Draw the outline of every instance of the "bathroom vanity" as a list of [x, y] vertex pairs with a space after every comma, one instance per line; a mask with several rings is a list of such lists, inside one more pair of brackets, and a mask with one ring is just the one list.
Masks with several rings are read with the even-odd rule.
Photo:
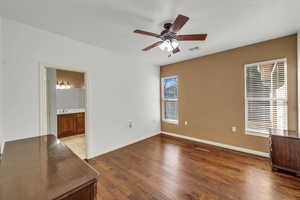
[[71, 136], [82, 134], [86, 133], [85, 132], [85, 114], [84, 109], [70, 109], [66, 110], [58, 110], [57, 113], [57, 122], [58, 138], [66, 137]]

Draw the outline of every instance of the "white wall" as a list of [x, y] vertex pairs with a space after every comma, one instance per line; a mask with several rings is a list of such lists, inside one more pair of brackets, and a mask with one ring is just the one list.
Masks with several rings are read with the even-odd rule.
[[56, 90], [56, 108], [59, 109], [81, 108], [85, 108], [85, 89], [83, 88], [72, 88], [70, 89], [60, 89]]
[[[87, 79], [88, 89], [87, 93], [88, 103], [88, 116], [87, 128], [89, 148], [88, 149], [88, 157], [92, 157], [134, 142], [158, 133], [160, 129], [159, 98], [159, 68], [155, 66], [136, 60], [139, 58], [130, 58], [112, 53], [103, 49], [98, 48], [54, 34], [12, 21], [3, 19], [4, 35], [4, 55], [6, 62], [4, 69], [4, 82], [9, 83], [9, 87], [4, 89], [4, 130], [5, 134], [4, 137], [8, 140], [30, 137], [39, 135], [39, 62], [47, 63], [55, 65], [67, 66], [71, 66], [80, 71], [87, 71]], [[128, 120], [132, 120], [135, 123], [132, 129], [128, 128]]]

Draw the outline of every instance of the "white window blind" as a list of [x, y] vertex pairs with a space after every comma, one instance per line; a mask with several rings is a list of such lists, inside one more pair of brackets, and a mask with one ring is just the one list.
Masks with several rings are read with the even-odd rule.
[[163, 117], [163, 121], [174, 123], [178, 123], [178, 80], [176, 76], [174, 77], [168, 77], [162, 78], [162, 99]]
[[270, 129], [287, 130], [288, 118], [288, 104], [287, 81], [287, 59], [279, 59], [270, 61], [246, 65], [245, 66], [245, 111], [246, 133], [256, 133], [269, 134]]

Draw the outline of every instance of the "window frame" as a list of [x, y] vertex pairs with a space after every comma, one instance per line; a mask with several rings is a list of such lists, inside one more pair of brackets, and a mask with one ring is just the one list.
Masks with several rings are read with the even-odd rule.
[[[287, 58], [279, 58], [281, 59], [276, 59], [259, 62], [249, 64], [245, 64], [244, 67], [244, 93], [245, 119], [245, 134], [247, 135], [251, 135], [265, 137], [269, 137], [270, 134], [268, 133], [264, 133], [257, 131], [254, 130], [252, 131], [247, 130], [248, 124], [248, 105], [247, 100], [248, 102], [249, 98], [247, 98], [247, 68], [254, 65], [262, 65], [275, 63], [280, 62], [284, 62], [285, 64], [285, 68], [286, 82], [288, 82], [288, 78], [287, 67], [288, 67], [287, 62]], [[288, 84], [287, 87], [287, 92], [286, 103], [288, 104]], [[287, 114], [286, 119], [288, 124], [288, 106], [287, 107]], [[270, 100], [270, 98], [266, 98], [266, 100]]]
[[[162, 117], [162, 121], [166, 123], [174, 124], [178, 124], [179, 122], [179, 81], [178, 76], [169, 76], [165, 77], [162, 77], [161, 80], [161, 99]], [[165, 98], [164, 91], [164, 79], [175, 78], [177, 79], [177, 98], [175, 99], [171, 99]], [[165, 117], [165, 101], [172, 101], [177, 102], [177, 120], [173, 120], [167, 119]]]

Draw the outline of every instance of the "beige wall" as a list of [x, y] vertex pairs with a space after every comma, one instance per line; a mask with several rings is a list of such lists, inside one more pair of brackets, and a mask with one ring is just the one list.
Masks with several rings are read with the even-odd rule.
[[69, 81], [73, 88], [83, 88], [84, 86], [84, 73], [70, 71], [62, 70], [57, 70], [56, 73], [56, 77], [59, 82], [63, 80], [64, 81]]
[[[286, 37], [259, 43], [222, 52], [161, 67], [161, 77], [172, 76], [177, 75], [179, 80], [179, 123], [178, 125], [161, 122], [161, 130], [164, 131], [226, 144], [264, 152], [268, 152], [267, 138], [245, 134], [244, 89], [244, 65], [257, 62], [281, 58], [287, 58], [288, 66], [288, 126], [290, 130], [297, 130], [297, 81], [296, 77], [297, 61], [297, 35], [292, 35]], [[231, 126], [237, 126], [237, 132], [231, 133]], [[188, 125], [184, 126], [184, 121], [188, 121]]]

